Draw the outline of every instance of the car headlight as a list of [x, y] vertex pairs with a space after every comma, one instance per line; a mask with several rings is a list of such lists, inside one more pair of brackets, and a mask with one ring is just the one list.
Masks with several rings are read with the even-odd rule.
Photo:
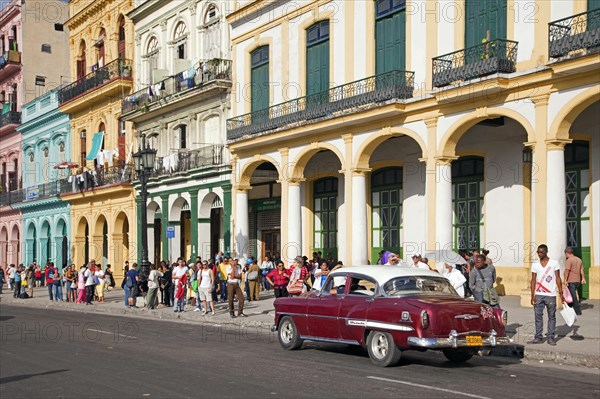
[[504, 326], [507, 326], [508, 318], [507, 312], [508, 311], [504, 310], [502, 312], [502, 322]]
[[421, 313], [421, 322], [422, 328], [426, 329], [427, 328], [429, 327], [429, 317], [427, 311], [423, 310]]

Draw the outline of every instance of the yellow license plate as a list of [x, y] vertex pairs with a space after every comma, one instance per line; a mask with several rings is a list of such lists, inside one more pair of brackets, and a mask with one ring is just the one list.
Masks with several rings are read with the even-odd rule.
[[482, 337], [480, 336], [466, 336], [467, 347], [468, 346], [482, 346]]

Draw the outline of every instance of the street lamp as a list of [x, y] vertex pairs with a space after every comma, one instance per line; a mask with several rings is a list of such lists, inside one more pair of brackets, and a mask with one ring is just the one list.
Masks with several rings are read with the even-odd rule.
[[142, 249], [141, 272], [141, 278], [144, 282], [149, 274], [150, 264], [148, 258], [147, 215], [146, 210], [148, 192], [147, 187], [148, 180], [154, 167], [156, 156], [156, 149], [152, 149], [146, 142], [146, 138], [145, 134], [142, 134], [142, 143], [137, 152], [133, 154], [134, 162], [134, 167], [141, 185], [141, 190], [140, 194], [142, 202], [141, 211], [141, 221], [142, 229], [141, 233]]

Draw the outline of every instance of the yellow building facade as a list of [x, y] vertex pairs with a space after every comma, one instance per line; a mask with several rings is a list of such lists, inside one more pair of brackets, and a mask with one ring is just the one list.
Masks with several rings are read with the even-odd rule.
[[600, 194], [600, 134], [598, 130], [600, 109], [598, 36], [600, 9], [596, 1], [535, 2], [535, 19], [518, 1], [407, 1], [385, 0], [356, 2], [319, 0], [289, 6], [260, 1], [237, 1], [228, 18], [232, 31], [235, 94], [227, 133], [234, 164], [233, 227], [236, 253], [260, 256], [278, 251], [287, 260], [317, 251], [350, 264], [375, 263], [379, 250], [393, 250], [409, 262], [411, 255], [448, 247], [459, 251], [487, 247], [497, 270], [499, 292], [517, 296], [527, 288], [537, 245], [547, 243], [551, 256], [564, 263], [564, 248], [571, 245], [584, 261], [588, 283], [583, 296], [600, 299], [600, 210], [595, 205]]
[[134, 7], [133, 0], [116, 1], [112, 0], [84, 1], [73, 0], [69, 3], [71, 17], [67, 22], [70, 34], [71, 74], [73, 83], [62, 88], [59, 94], [60, 111], [71, 115], [73, 169], [70, 181], [62, 191], [61, 198], [71, 203], [71, 216], [72, 258], [77, 267], [92, 259], [99, 263], [112, 265], [115, 278], [122, 278], [124, 261], [134, 262], [136, 258], [136, 210], [135, 195], [131, 182], [133, 177], [131, 156], [133, 139], [133, 128], [119, 121], [122, 98], [131, 92], [133, 85], [134, 29], [133, 24], [126, 16]]

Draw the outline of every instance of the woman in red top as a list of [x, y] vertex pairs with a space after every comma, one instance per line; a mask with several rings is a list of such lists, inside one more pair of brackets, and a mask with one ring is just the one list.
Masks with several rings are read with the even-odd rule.
[[310, 275], [310, 273], [302, 257], [297, 257], [293, 265], [288, 271], [290, 278], [290, 287], [301, 287], [301, 291], [297, 292], [288, 292], [289, 295], [299, 295], [307, 290], [306, 281]]
[[289, 280], [289, 276], [288, 271], [285, 270], [283, 261], [279, 261], [275, 269], [271, 270], [266, 276], [266, 278], [270, 285], [274, 287], [275, 298], [288, 296], [287, 287]]

